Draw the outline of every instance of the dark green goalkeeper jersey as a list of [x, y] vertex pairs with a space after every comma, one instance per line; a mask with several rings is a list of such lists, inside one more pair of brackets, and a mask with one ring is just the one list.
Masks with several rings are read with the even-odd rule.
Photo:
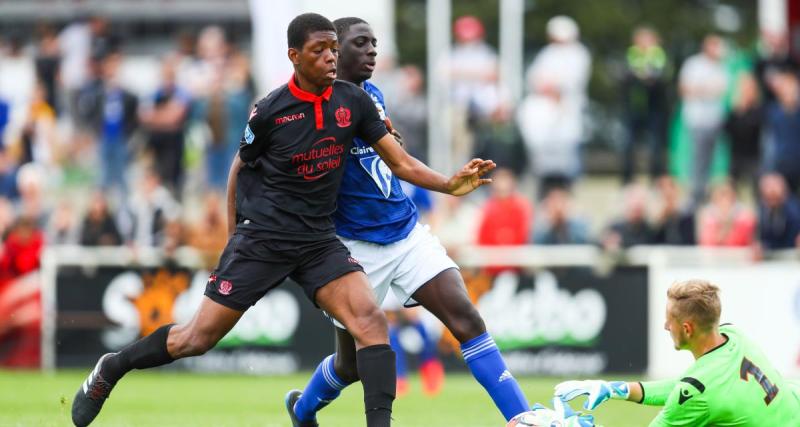
[[684, 426], [700, 427], [705, 426], [770, 426], [793, 427], [800, 426], [800, 385], [786, 381], [772, 365], [758, 347], [731, 325], [722, 325], [719, 331], [728, 338], [725, 343], [702, 356], [688, 369], [680, 380], [653, 381], [641, 383], [644, 394], [643, 404], [665, 406], [649, 427]]

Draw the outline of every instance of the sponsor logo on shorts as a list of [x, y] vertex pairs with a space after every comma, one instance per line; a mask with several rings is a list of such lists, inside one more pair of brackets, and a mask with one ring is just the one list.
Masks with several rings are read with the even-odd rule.
[[358, 260], [356, 260], [356, 259], [352, 257], [348, 257], [348, 261], [352, 264], [359, 264]]
[[220, 294], [228, 296], [232, 291], [233, 286], [231, 282], [227, 280], [223, 280], [219, 283], [218, 288], [218, 290]]

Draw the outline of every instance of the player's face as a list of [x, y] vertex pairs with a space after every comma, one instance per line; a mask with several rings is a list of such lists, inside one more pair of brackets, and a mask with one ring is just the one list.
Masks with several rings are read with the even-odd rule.
[[672, 312], [672, 303], [671, 301], [667, 303], [666, 315], [666, 319], [664, 327], [669, 332], [676, 350], [679, 350], [687, 348], [688, 340], [688, 336], [684, 326], [684, 322], [679, 321]]
[[326, 87], [332, 85], [337, 76], [336, 70], [338, 58], [338, 50], [339, 48], [336, 33], [332, 31], [318, 31], [309, 34], [308, 37], [301, 50], [289, 49], [289, 56], [295, 66], [296, 72], [300, 74], [310, 83], [319, 87]]
[[342, 36], [339, 63], [339, 67], [342, 77], [357, 83], [361, 83], [371, 77], [375, 67], [377, 51], [376, 52], [377, 40], [370, 26], [365, 23], [359, 23], [351, 26]]

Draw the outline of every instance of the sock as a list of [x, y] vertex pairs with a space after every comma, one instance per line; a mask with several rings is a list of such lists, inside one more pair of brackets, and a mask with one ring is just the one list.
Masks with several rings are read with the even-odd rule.
[[359, 349], [356, 354], [358, 371], [364, 391], [364, 398], [367, 427], [390, 427], [392, 404], [395, 397], [396, 389], [395, 354], [389, 345], [380, 344]]
[[398, 378], [407, 378], [407, 367], [406, 356], [399, 339], [399, 332], [400, 328], [396, 326], [389, 326], [389, 335], [390, 345], [396, 356], [396, 374]]
[[519, 414], [528, 411], [528, 402], [517, 382], [509, 371], [494, 341], [487, 332], [479, 336], [461, 344], [462, 354], [466, 363], [476, 380], [483, 386], [507, 421]]
[[315, 420], [317, 412], [339, 396], [342, 389], [349, 385], [339, 378], [334, 369], [335, 353], [328, 356], [320, 363], [307, 384], [300, 399], [296, 403], [294, 409], [297, 418], [301, 421], [310, 421]]
[[102, 367], [102, 373], [103, 379], [112, 384], [116, 383], [119, 379], [132, 369], [145, 369], [160, 366], [170, 363], [174, 360], [169, 354], [167, 350], [167, 340], [169, 329], [175, 324], [169, 324], [160, 327], [149, 335], [131, 344], [105, 360]]
[[419, 334], [423, 341], [423, 346], [422, 350], [420, 354], [420, 362], [424, 363], [425, 362], [437, 358], [437, 351], [435, 342], [431, 338], [422, 322], [417, 320], [413, 322], [412, 321], [412, 325]]

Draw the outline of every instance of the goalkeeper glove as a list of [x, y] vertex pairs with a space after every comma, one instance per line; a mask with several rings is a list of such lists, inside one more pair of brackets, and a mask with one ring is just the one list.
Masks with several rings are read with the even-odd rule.
[[602, 403], [610, 399], [616, 399], [625, 400], [630, 396], [630, 391], [627, 383], [623, 381], [616, 381], [608, 382], [600, 380], [586, 380], [582, 381], [565, 381], [555, 386], [555, 391], [554, 395], [568, 401], [572, 400], [581, 395], [587, 395], [587, 399], [583, 407], [588, 410], [593, 410]]

